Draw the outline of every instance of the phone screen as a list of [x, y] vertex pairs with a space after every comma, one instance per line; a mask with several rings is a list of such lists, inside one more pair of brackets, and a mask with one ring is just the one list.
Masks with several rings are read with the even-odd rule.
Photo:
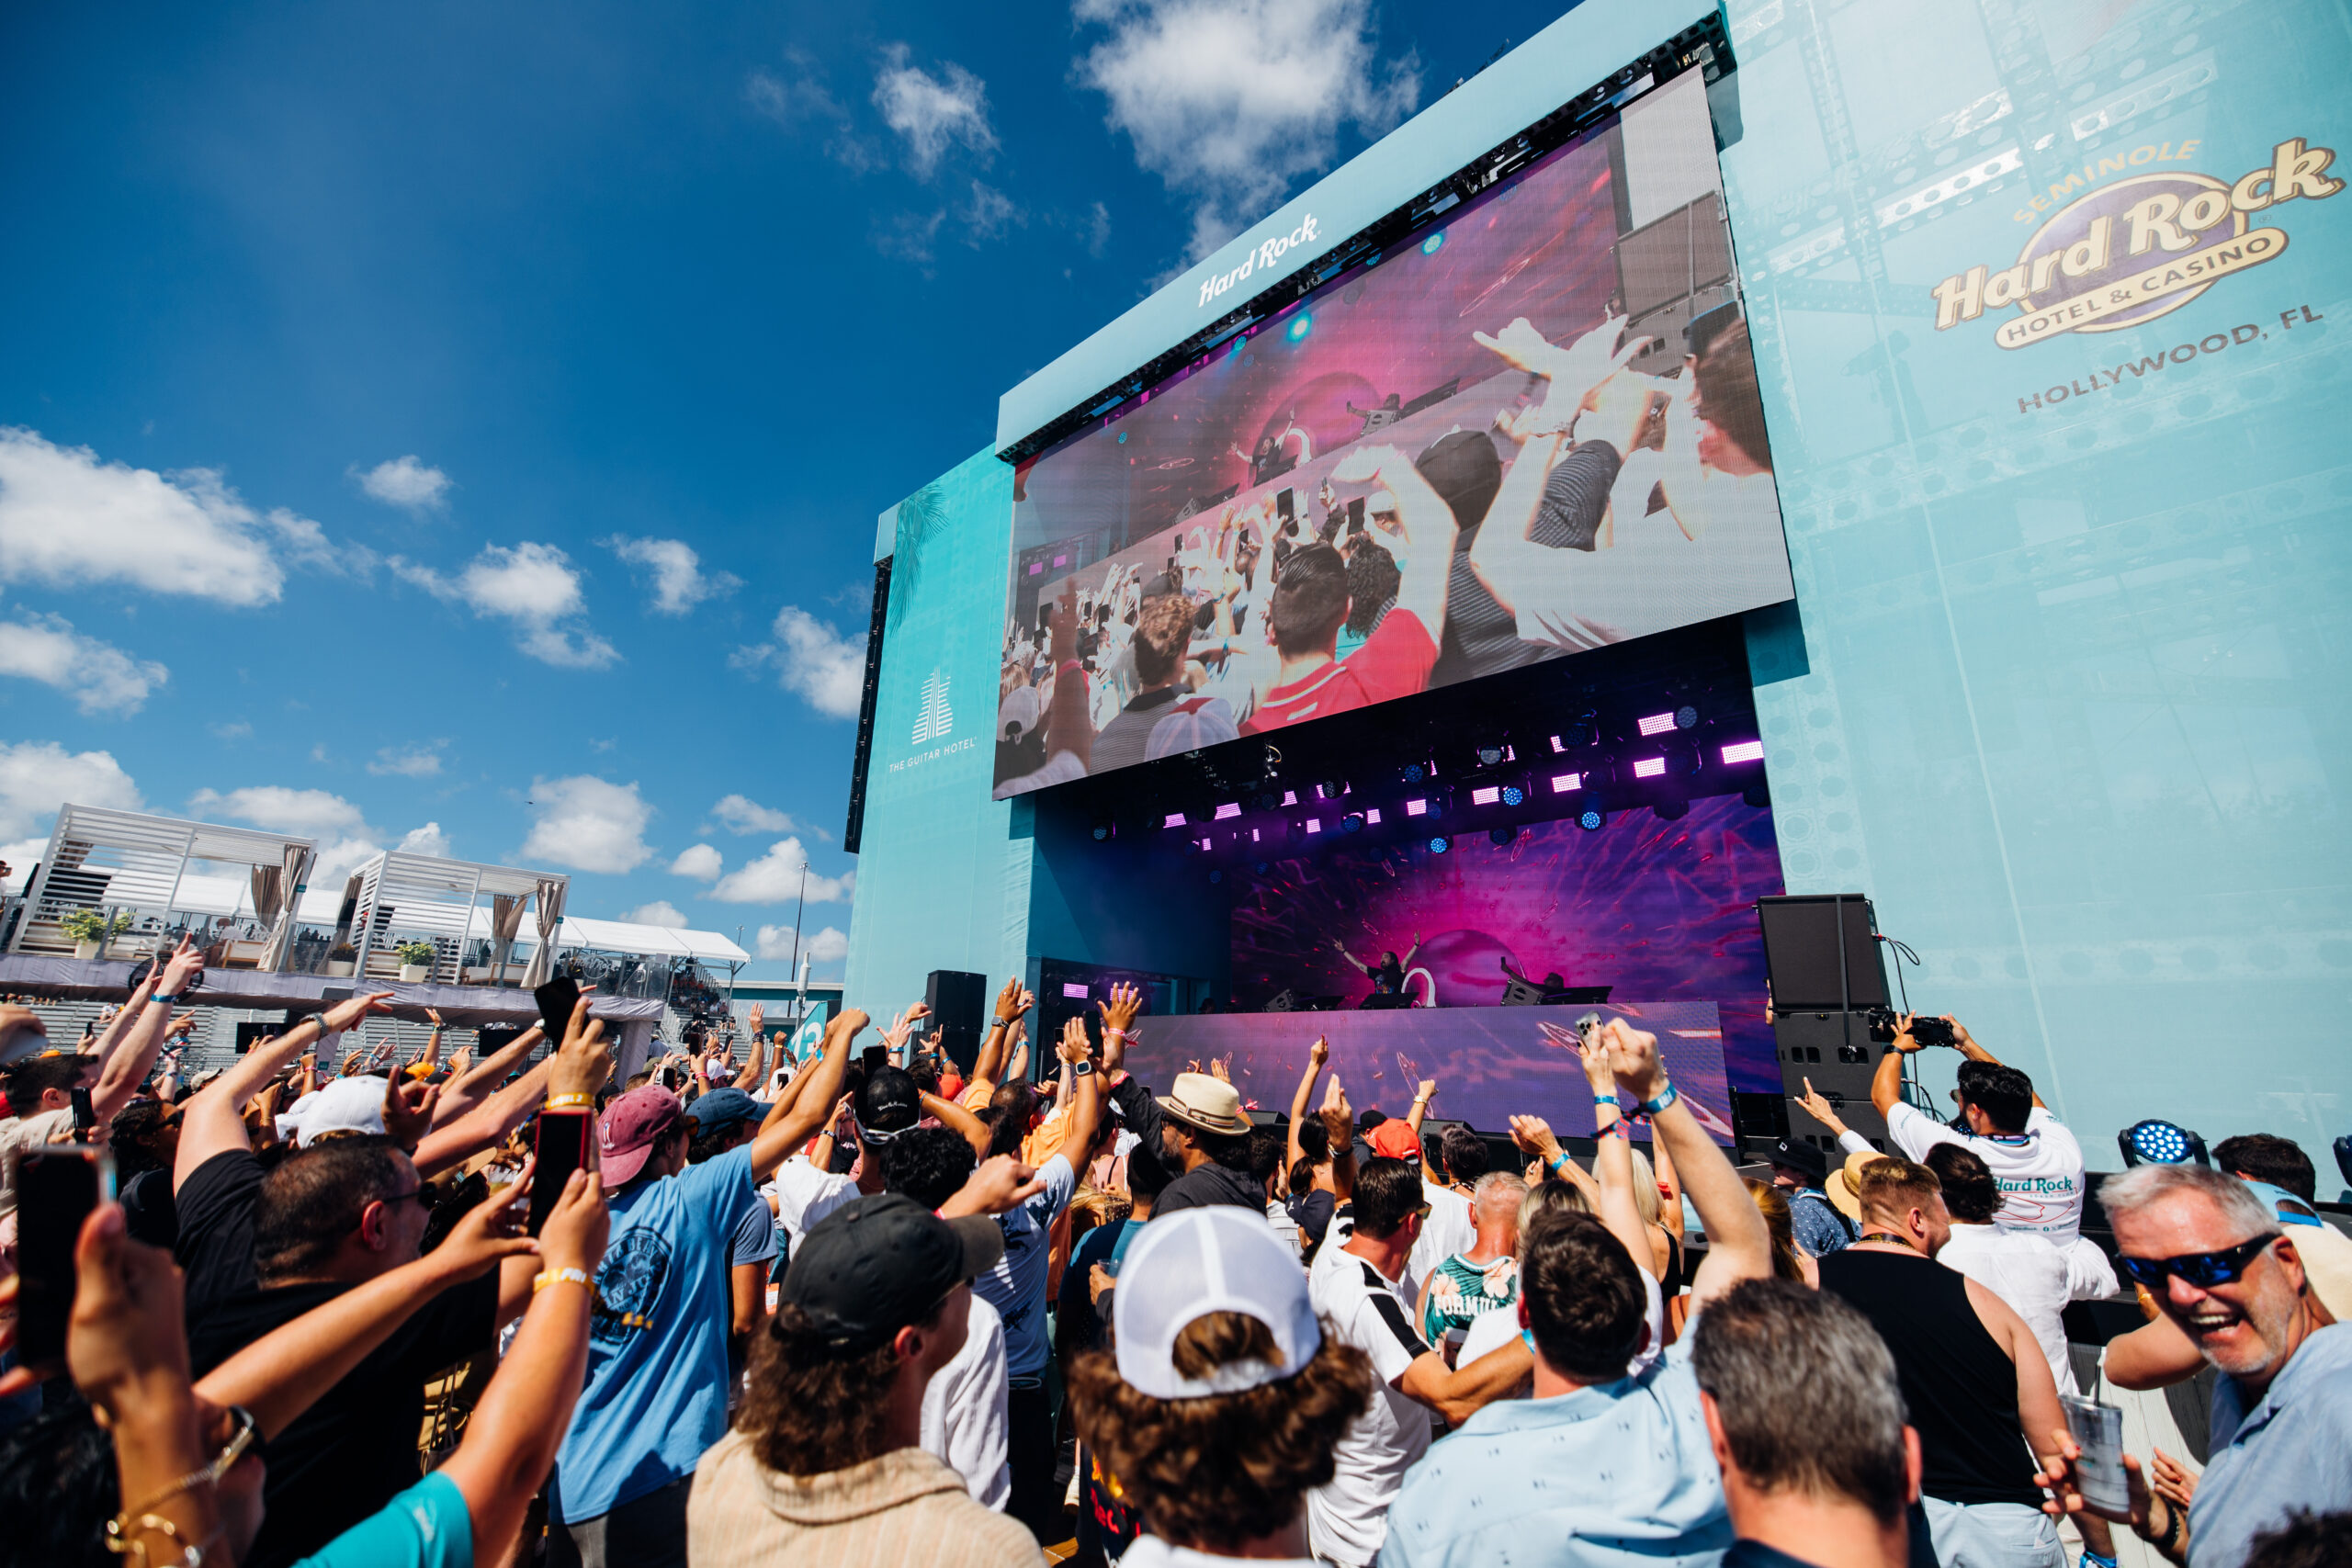
[[88, 1134], [95, 1127], [96, 1120], [90, 1091], [86, 1088], [75, 1087], [70, 1090], [73, 1124], [76, 1132], [76, 1141], [86, 1142]]
[[548, 1044], [552, 1048], [560, 1045], [580, 996], [578, 984], [570, 978], [559, 978], [535, 988], [534, 997], [538, 1006]]
[[74, 1250], [82, 1223], [99, 1203], [112, 1201], [115, 1190], [113, 1159], [107, 1151], [70, 1145], [50, 1145], [21, 1154], [17, 1169], [18, 1261], [22, 1278], [19, 1299], [18, 1344], [20, 1360], [38, 1371], [62, 1367], [75, 1285]]
[[2120, 1513], [2130, 1505], [2128, 1479], [2123, 1465], [2122, 1414], [2120, 1408], [2076, 1395], [2061, 1395], [2070, 1435], [2081, 1452], [2078, 1472], [2084, 1500], [2096, 1508]]
[[588, 1111], [544, 1111], [538, 1119], [536, 1144], [536, 1158], [527, 1225], [528, 1235], [538, 1235], [572, 1172], [584, 1165], [594, 1116]]

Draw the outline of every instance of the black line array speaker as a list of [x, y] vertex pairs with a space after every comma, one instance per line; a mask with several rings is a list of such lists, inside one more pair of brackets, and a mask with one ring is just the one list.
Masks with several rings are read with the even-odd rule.
[[924, 998], [931, 1011], [931, 1025], [941, 1030], [943, 1051], [967, 1075], [973, 1069], [985, 1021], [987, 977], [976, 972], [933, 971], [928, 976]]
[[[1784, 1089], [1788, 1096], [1801, 1095], [1808, 1078], [1815, 1091], [1827, 1099], [1846, 1125], [1882, 1149], [1888, 1148], [1886, 1122], [1871, 1105], [1871, 1086], [1878, 1063], [1891, 1048], [1891, 1043], [1873, 1040], [1864, 1013], [1831, 1011], [1776, 1012], [1774, 1031]], [[1833, 1133], [1792, 1101], [1787, 1108], [1788, 1134], [1826, 1150], [1833, 1168], [1844, 1159]]]
[[1757, 900], [1773, 1007], [1781, 1013], [1887, 1006], [1889, 999], [1871, 901], [1860, 894], [1765, 897]]

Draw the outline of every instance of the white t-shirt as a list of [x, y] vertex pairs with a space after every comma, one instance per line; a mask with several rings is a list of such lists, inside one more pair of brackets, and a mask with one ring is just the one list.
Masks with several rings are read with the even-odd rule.
[[[1457, 1358], [1456, 1367], [1465, 1366], [1496, 1349], [1503, 1348], [1521, 1333], [1516, 1303], [1484, 1313], [1472, 1320]], [[1628, 1375], [1638, 1375], [1657, 1360], [1664, 1351], [1665, 1325], [1664, 1299], [1657, 1280], [1645, 1269], [1636, 1267], [1645, 1290], [1645, 1320], [1649, 1331], [1644, 1348], [1629, 1361]]]
[[57, 1133], [72, 1128], [73, 1112], [70, 1107], [22, 1117], [14, 1117], [0, 1121], [0, 1215], [13, 1213], [17, 1206], [16, 1172], [17, 1156], [26, 1150], [36, 1150], [51, 1142]]
[[1002, 1321], [995, 1308], [975, 1292], [970, 1304], [968, 1327], [964, 1346], [926, 1386], [921, 1409], [921, 1446], [962, 1477], [972, 1500], [1001, 1513], [1009, 1498], [1008, 1388]]
[[1936, 1254], [1936, 1260], [1986, 1287], [2016, 1311], [2034, 1335], [2048, 1361], [2061, 1395], [2078, 1393], [2061, 1315], [2070, 1296], [2070, 1271], [2066, 1253], [2045, 1236], [2023, 1231], [2005, 1231], [1993, 1224], [1954, 1224], [1948, 1243]]
[[1469, 1198], [1452, 1190], [1424, 1181], [1423, 1197], [1431, 1209], [1408, 1260], [1408, 1276], [1417, 1281], [1427, 1280], [1437, 1266], [1451, 1256], [1470, 1251], [1476, 1244], [1476, 1233]]
[[[1310, 1300], [1340, 1338], [1370, 1357], [1380, 1384], [1366, 1414], [1352, 1423], [1335, 1451], [1336, 1470], [1331, 1483], [1309, 1492], [1307, 1516], [1311, 1545], [1316, 1555], [1340, 1564], [1368, 1565], [1375, 1560], [1385, 1538], [1387, 1508], [1402, 1487], [1406, 1472], [1429, 1450], [1432, 1438], [1431, 1412], [1396, 1386], [1412, 1362], [1431, 1350], [1413, 1327], [1412, 1308], [1369, 1262], [1329, 1242], [1310, 1274]], [[1322, 1267], [1326, 1256], [1337, 1260]]]
[[[1211, 1554], [1189, 1548], [1172, 1545], [1147, 1533], [1137, 1538], [1117, 1560], [1121, 1568], [1214, 1568], [1219, 1564], [1234, 1563], [1244, 1560]], [[1250, 1559], [1250, 1568], [1322, 1568], [1312, 1558]]]
[[804, 1155], [796, 1155], [780, 1165], [763, 1192], [774, 1192], [777, 1217], [786, 1231], [790, 1250], [797, 1251], [808, 1230], [859, 1195], [855, 1182], [848, 1175], [838, 1175], [818, 1169]]
[[2031, 1109], [2023, 1134], [1983, 1136], [1958, 1130], [1899, 1101], [1886, 1113], [1890, 1137], [1907, 1157], [1917, 1162], [1937, 1144], [1953, 1144], [1969, 1149], [1984, 1160], [2004, 1199], [1996, 1222], [2001, 1228], [2041, 1234], [2062, 1247], [2078, 1235], [2087, 1185], [2083, 1154], [2074, 1134], [2041, 1106]]

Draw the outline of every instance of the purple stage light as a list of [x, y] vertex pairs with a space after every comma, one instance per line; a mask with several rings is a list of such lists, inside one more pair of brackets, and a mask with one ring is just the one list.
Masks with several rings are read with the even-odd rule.
[[1221, 820], [1239, 816], [1241, 808], [1238, 803], [1226, 803], [1218, 806], [1214, 812], [1214, 820]]
[[1499, 786], [1490, 786], [1475, 787], [1472, 794], [1473, 804], [1478, 806], [1496, 804], [1499, 798]]
[[1367, 809], [1363, 815], [1366, 825], [1377, 825], [1381, 820], [1381, 815], [1377, 808]]
[[1407, 815], [1410, 817], [1419, 817], [1427, 814], [1429, 803], [1426, 799], [1414, 799], [1407, 802], [1405, 807]]
[[1638, 730], [1645, 737], [1657, 734], [1675, 728], [1676, 722], [1675, 715], [1671, 712], [1642, 717], [1638, 721]]
[[1730, 764], [1762, 761], [1764, 756], [1764, 745], [1759, 739], [1731, 744], [1723, 748], [1721, 755], [1723, 762]]
[[1283, 795], [1282, 804], [1285, 807], [1294, 806], [1298, 803], [1295, 791], [1286, 790]]
[[1163, 829], [1172, 829], [1183, 826], [1185, 818], [1182, 812], [1167, 814], [1163, 823]]
[[1551, 787], [1555, 793], [1565, 793], [1577, 790], [1581, 787], [1581, 774], [1571, 773], [1554, 776], [1551, 781]]
[[1662, 775], [1666, 770], [1666, 760], [1662, 757], [1642, 759], [1635, 761], [1633, 773], [1638, 778], [1649, 778]]
[[1309, 818], [1306, 825], [1306, 831], [1310, 835], [1318, 834], [1322, 829], [1319, 819]]
[[1085, 999], [1089, 994], [1089, 989], [1086, 984], [1079, 982], [1063, 982], [1062, 992], [1066, 998]]

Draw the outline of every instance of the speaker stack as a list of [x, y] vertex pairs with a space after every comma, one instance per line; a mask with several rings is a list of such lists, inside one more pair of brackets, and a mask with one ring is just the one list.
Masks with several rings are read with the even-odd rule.
[[1871, 1087], [1878, 1064], [1891, 1048], [1891, 1038], [1873, 1038], [1868, 1013], [1888, 1005], [1889, 996], [1871, 901], [1859, 893], [1770, 897], [1757, 900], [1772, 998], [1776, 1047], [1782, 1079], [1785, 1134], [1823, 1148], [1834, 1168], [1844, 1157], [1829, 1130], [1792, 1102], [1809, 1080], [1848, 1126], [1882, 1149], [1888, 1147], [1886, 1124], [1871, 1102]]
[[931, 1011], [929, 1025], [941, 1031], [943, 1050], [964, 1075], [971, 1073], [983, 1031], [988, 976], [973, 972], [934, 971], [928, 976], [924, 998]]

